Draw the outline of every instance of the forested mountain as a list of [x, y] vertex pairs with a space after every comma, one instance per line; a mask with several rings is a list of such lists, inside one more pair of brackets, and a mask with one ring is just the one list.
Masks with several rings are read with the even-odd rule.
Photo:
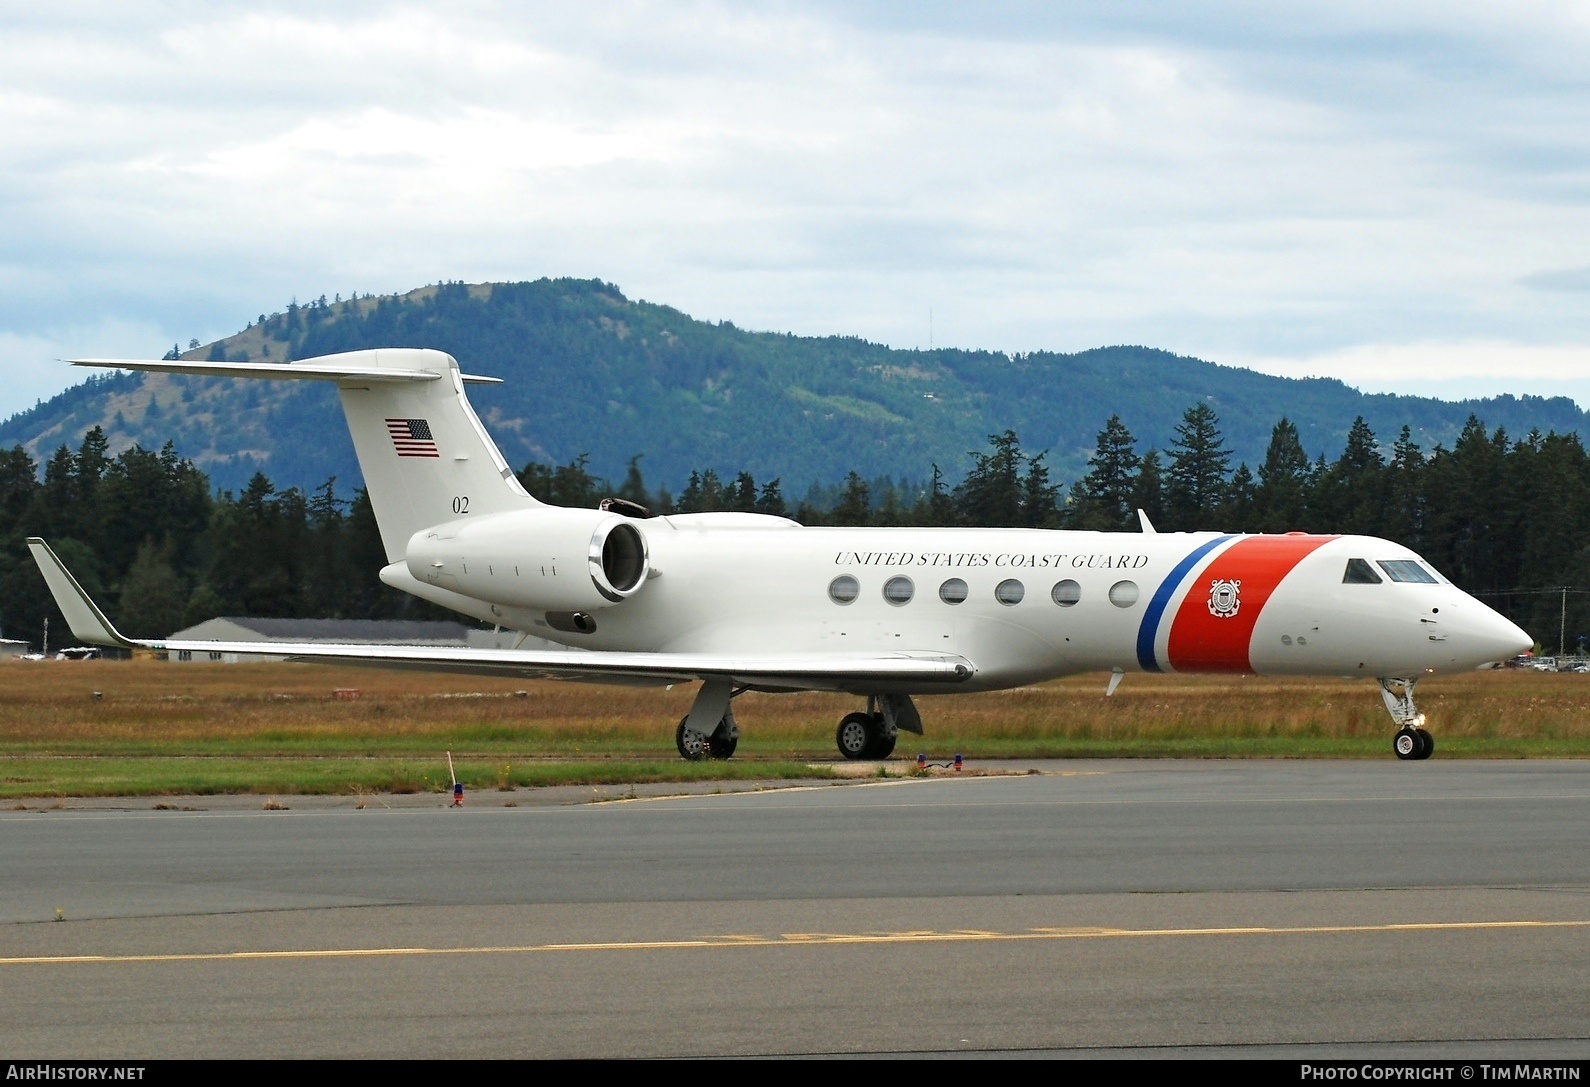
[[[185, 358], [279, 361], [338, 351], [387, 346], [434, 347], [455, 355], [466, 371], [506, 378], [502, 386], [470, 388], [470, 396], [510, 463], [562, 464], [587, 453], [592, 472], [617, 479], [637, 454], [649, 480], [678, 490], [693, 469], [781, 478], [788, 494], [841, 481], [848, 472], [925, 480], [936, 462], [953, 484], [988, 435], [1014, 429], [1028, 448], [1049, 451], [1047, 465], [1057, 479], [1074, 480], [1085, 470], [1101, 420], [1116, 413], [1144, 447], [1167, 448], [1182, 411], [1199, 401], [1216, 410], [1235, 463], [1258, 464], [1277, 418], [1292, 419], [1310, 456], [1336, 457], [1359, 415], [1380, 436], [1395, 436], [1404, 425], [1425, 450], [1454, 443], [1470, 413], [1513, 434], [1581, 431], [1585, 415], [1568, 398], [1508, 397], [1460, 403], [1359, 392], [1335, 380], [1277, 378], [1142, 347], [1104, 347], [1074, 354], [896, 350], [851, 337], [795, 337], [697, 321], [670, 307], [626, 299], [615, 287], [595, 281], [543, 280], [530, 283], [432, 286], [398, 297], [319, 301], [261, 317], [238, 335], [182, 353]], [[102, 427], [112, 456], [135, 443], [155, 450], [169, 440], [219, 487], [239, 492], [256, 471], [308, 492], [334, 474], [347, 492], [362, 480], [332, 390], [318, 383], [227, 381], [156, 375], [113, 375], [93, 379], [0, 424], [0, 448], [19, 443], [41, 463], [63, 444], [75, 449], [92, 426]]]

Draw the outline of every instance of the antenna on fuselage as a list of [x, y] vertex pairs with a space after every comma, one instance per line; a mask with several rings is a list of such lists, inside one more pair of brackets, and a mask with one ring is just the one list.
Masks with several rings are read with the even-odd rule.
[[1156, 534], [1157, 532], [1143, 509], [1139, 508], [1136, 511], [1138, 516], [1142, 533], [1147, 534]]

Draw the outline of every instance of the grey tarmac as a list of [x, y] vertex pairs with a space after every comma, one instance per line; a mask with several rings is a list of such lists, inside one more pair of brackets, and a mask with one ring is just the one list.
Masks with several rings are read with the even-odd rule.
[[1481, 1059], [1590, 1057], [1590, 761], [1442, 762], [1303, 761], [1072, 761], [1032, 765], [1032, 775], [894, 780], [575, 804], [483, 795], [452, 811], [434, 796], [392, 806], [286, 800], [291, 810], [261, 811], [259, 801], [195, 799], [189, 811], [93, 805], [0, 813], [0, 1050], [14, 1056], [637, 1056], [786, 1055], [1419, 1057]]

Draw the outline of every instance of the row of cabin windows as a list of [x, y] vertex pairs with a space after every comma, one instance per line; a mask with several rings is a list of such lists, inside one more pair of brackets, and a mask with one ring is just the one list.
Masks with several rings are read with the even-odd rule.
[[[911, 578], [900, 575], [887, 579], [882, 590], [883, 599], [892, 605], [903, 606], [915, 598], [915, 585]], [[835, 604], [848, 605], [860, 597], [860, 582], [852, 575], [839, 575], [830, 583], [828, 594]], [[1070, 608], [1080, 601], [1082, 594], [1080, 583], [1067, 578], [1053, 585], [1050, 595], [1056, 605]], [[1025, 585], [1017, 579], [1005, 579], [994, 588], [994, 599], [1002, 605], [1015, 606], [1025, 598]], [[1138, 586], [1133, 581], [1120, 581], [1111, 586], [1107, 594], [1111, 604], [1125, 609], [1135, 604], [1139, 596]], [[960, 578], [951, 578], [942, 583], [938, 590], [939, 598], [946, 604], [959, 605], [969, 598], [968, 584]]]
[[[1401, 583], [1437, 584], [1438, 580], [1431, 571], [1415, 560], [1377, 560], [1377, 564], [1391, 581]], [[1351, 584], [1379, 584], [1384, 580], [1369, 562], [1360, 558], [1348, 559], [1342, 583]]]

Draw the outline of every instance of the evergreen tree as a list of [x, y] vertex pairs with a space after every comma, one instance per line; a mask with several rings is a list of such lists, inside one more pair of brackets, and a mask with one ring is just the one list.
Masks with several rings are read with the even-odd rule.
[[1503, 431], [1488, 436], [1482, 423], [1472, 414], [1450, 453], [1438, 446], [1427, 470], [1428, 494], [1436, 514], [1431, 520], [1430, 542], [1433, 553], [1424, 556], [1437, 563], [1453, 580], [1471, 591], [1492, 592], [1516, 587], [1510, 572], [1517, 567], [1515, 538], [1505, 513], [1510, 504], [1505, 493], [1507, 482], [1504, 469], [1507, 440]]
[[868, 524], [871, 509], [870, 496], [870, 489], [866, 481], [856, 472], [852, 470], [848, 475], [839, 502], [831, 512], [831, 522], [836, 525], [847, 526], [863, 526]]
[[1058, 496], [1059, 486], [1050, 482], [1049, 470], [1044, 461], [1046, 452], [1027, 458], [1027, 471], [1022, 481], [1022, 523], [1027, 528], [1050, 529], [1058, 527], [1060, 522], [1060, 512]]
[[1383, 473], [1384, 463], [1379, 453], [1375, 435], [1360, 415], [1350, 427], [1342, 454], [1315, 483], [1317, 518], [1331, 525], [1332, 531], [1363, 535], [1380, 535], [1384, 513]]
[[871, 524], [882, 526], [897, 526], [904, 523], [905, 517], [900, 503], [898, 491], [890, 477], [882, 476], [872, 484], [872, 512], [869, 520]]
[[755, 503], [754, 512], [771, 516], [784, 517], [789, 516], [781, 490], [780, 479], [775, 478], [762, 486], [760, 493]]
[[1393, 453], [1384, 476], [1384, 510], [1382, 526], [1384, 536], [1423, 553], [1426, 541], [1424, 486], [1425, 459], [1419, 446], [1413, 442], [1410, 428], [1404, 425], [1393, 447]]
[[1241, 462], [1227, 485], [1218, 516], [1219, 522], [1226, 531], [1249, 531], [1255, 520], [1257, 486], [1254, 475], [1245, 462]]
[[750, 473], [741, 471], [728, 489], [726, 496], [726, 505], [729, 510], [748, 513], [756, 511], [758, 492], [756, 482]]
[[685, 488], [681, 493], [678, 502], [678, 513], [689, 513], [718, 512], [724, 510], [724, 489], [715, 471], [710, 468], [701, 473], [692, 472]]
[[17, 444], [10, 449], [0, 453], [0, 538], [20, 530], [21, 519], [40, 489], [37, 464], [21, 445]]
[[1188, 408], [1176, 430], [1176, 437], [1170, 452], [1165, 501], [1172, 527], [1183, 530], [1195, 530], [1219, 527], [1211, 523], [1225, 496], [1227, 468], [1231, 453], [1225, 448], [1215, 412], [1203, 401]]
[[1089, 461], [1090, 471], [1072, 489], [1072, 526], [1080, 529], [1124, 530], [1136, 526], [1135, 501], [1140, 458], [1135, 454], [1135, 440], [1118, 415], [1112, 414], [1097, 437], [1096, 451]]
[[954, 524], [956, 518], [954, 502], [949, 489], [945, 486], [943, 472], [936, 462], [931, 465], [930, 486], [913, 512], [913, 518], [917, 524], [932, 527], [946, 527]]
[[557, 468], [552, 473], [550, 491], [552, 504], [572, 508], [595, 508], [599, 503], [601, 491], [605, 489], [599, 480], [587, 471], [589, 453], [582, 453], [568, 464]]
[[1012, 527], [1024, 524], [1021, 466], [1024, 459], [1016, 433], [1011, 429], [989, 437], [990, 452], [973, 454], [974, 466], [953, 493], [960, 521], [978, 527]]
[[1264, 461], [1258, 471], [1258, 485], [1255, 493], [1253, 527], [1261, 532], [1283, 532], [1301, 529], [1305, 523], [1305, 502], [1310, 482], [1310, 463], [1302, 446], [1297, 428], [1289, 419], [1284, 417], [1274, 426]]
[[139, 548], [120, 593], [118, 625], [125, 634], [136, 638], [162, 638], [181, 628], [187, 594], [173, 566], [174, 549], [168, 537], [158, 545], [147, 538]]
[[639, 465], [642, 455], [635, 455], [629, 460], [624, 481], [618, 490], [617, 497], [644, 507], [652, 507], [653, 501], [647, 490]]
[[[1133, 496], [1134, 508], [1145, 514], [1157, 530], [1164, 520], [1164, 492], [1159, 453], [1151, 447], [1141, 458]], [[1143, 528], [1140, 517], [1138, 527]]]

